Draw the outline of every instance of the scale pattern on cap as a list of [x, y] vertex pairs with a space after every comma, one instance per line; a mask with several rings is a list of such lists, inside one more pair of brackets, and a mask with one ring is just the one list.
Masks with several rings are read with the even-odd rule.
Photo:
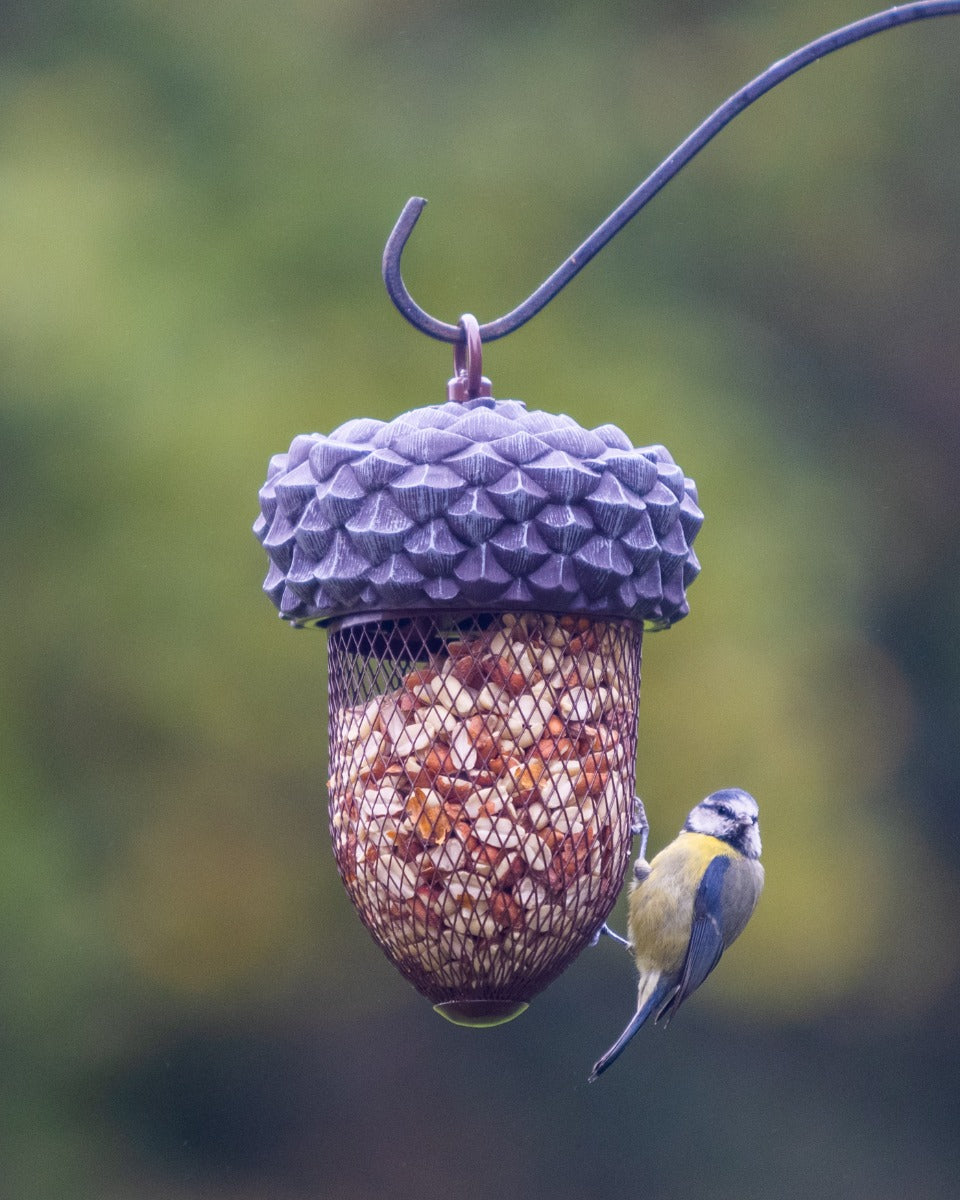
[[621, 430], [610, 423], [588, 431], [567, 416], [527, 409], [521, 401], [483, 399], [417, 408], [386, 422], [369, 418], [351, 419], [328, 435], [296, 436], [287, 453], [272, 457], [254, 531], [272, 561], [263, 587], [285, 619], [302, 626], [350, 614], [388, 610], [519, 610], [566, 611], [638, 618], [649, 628], [665, 628], [687, 614], [686, 589], [701, 569], [691, 545], [703, 521], [694, 482], [686, 478], [663, 445], [635, 448]]

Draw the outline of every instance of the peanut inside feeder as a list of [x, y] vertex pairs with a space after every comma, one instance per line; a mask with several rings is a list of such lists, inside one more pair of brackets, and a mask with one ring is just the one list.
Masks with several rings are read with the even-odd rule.
[[331, 718], [330, 831], [342, 879], [365, 924], [401, 972], [446, 1015], [457, 1021], [488, 1023], [511, 1016], [564, 968], [599, 928], [616, 899], [629, 853], [641, 632], [637, 622], [527, 613], [453, 621], [426, 618], [347, 625], [330, 634]]
[[667, 627], [687, 612], [685, 589], [700, 569], [690, 546], [702, 520], [694, 487], [660, 445], [637, 450], [616, 426], [582, 429], [573, 419], [482, 396], [406, 412], [392, 421], [353, 419], [329, 436], [304, 435], [272, 460], [255, 529], [272, 562], [264, 587], [286, 619], [297, 625], [329, 625], [330, 831], [340, 874], [362, 920], [391, 961], [445, 1016], [460, 1023], [493, 1024], [515, 1015], [588, 944], [614, 905], [630, 852], [642, 629]]

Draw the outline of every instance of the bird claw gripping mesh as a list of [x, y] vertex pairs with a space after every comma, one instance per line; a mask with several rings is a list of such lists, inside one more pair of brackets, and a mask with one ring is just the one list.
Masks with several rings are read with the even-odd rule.
[[340, 875], [365, 924], [400, 972], [446, 1016], [463, 1023], [490, 1023], [516, 1014], [589, 943], [616, 901], [630, 850], [641, 630], [633, 621], [510, 613], [461, 619], [425, 618], [345, 624], [330, 637], [331, 833]]

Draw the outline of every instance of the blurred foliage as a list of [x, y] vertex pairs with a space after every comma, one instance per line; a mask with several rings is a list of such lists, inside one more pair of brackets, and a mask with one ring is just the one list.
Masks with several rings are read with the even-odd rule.
[[0, 11], [0, 492], [4, 504], [0, 748], [3, 794], [0, 1151], [5, 1199], [195, 1200], [619, 1194], [628, 1186], [655, 1197], [955, 1197], [960, 1065], [957, 974], [960, 481], [960, 229], [960, 22], [931, 22], [864, 43], [801, 74], [740, 118], [531, 326], [485, 353], [496, 391], [592, 424], [615, 421], [638, 443], [664, 442], [698, 483], [707, 517], [689, 620], [647, 640], [638, 780], [660, 845], [707, 790], [736, 783], [760, 798], [769, 888], [748, 935], [670, 1034], [641, 1037], [622, 1067], [588, 1090], [584, 1075], [634, 1004], [632, 968], [610, 945], [588, 953], [516, 1023], [482, 1036], [443, 1025], [394, 973], [363, 933], [338, 884], [325, 834], [324, 636], [285, 629], [258, 590], [266, 563], [249, 530], [268, 457], [303, 430], [328, 430], [356, 413], [382, 417], [442, 398], [450, 350], [412, 333], [390, 308], [377, 273], [383, 240], [409, 194], [431, 198], [404, 265], [412, 293], [448, 320], [467, 308], [486, 320], [513, 306], [719, 101], [775, 58], [864, 11], [844, 4], [447, 4], [427, 0], [193, 4], [152, 0], [15, 0]]

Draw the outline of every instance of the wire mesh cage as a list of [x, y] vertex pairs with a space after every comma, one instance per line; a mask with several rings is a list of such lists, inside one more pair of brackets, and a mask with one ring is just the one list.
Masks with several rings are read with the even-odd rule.
[[330, 750], [330, 830], [340, 876], [366, 927], [402, 974], [446, 1016], [461, 1023], [491, 1023], [514, 1016], [590, 942], [615, 903], [629, 856], [633, 805], [642, 626], [634, 620], [509, 611], [498, 614], [365, 616], [333, 626], [329, 646]]

